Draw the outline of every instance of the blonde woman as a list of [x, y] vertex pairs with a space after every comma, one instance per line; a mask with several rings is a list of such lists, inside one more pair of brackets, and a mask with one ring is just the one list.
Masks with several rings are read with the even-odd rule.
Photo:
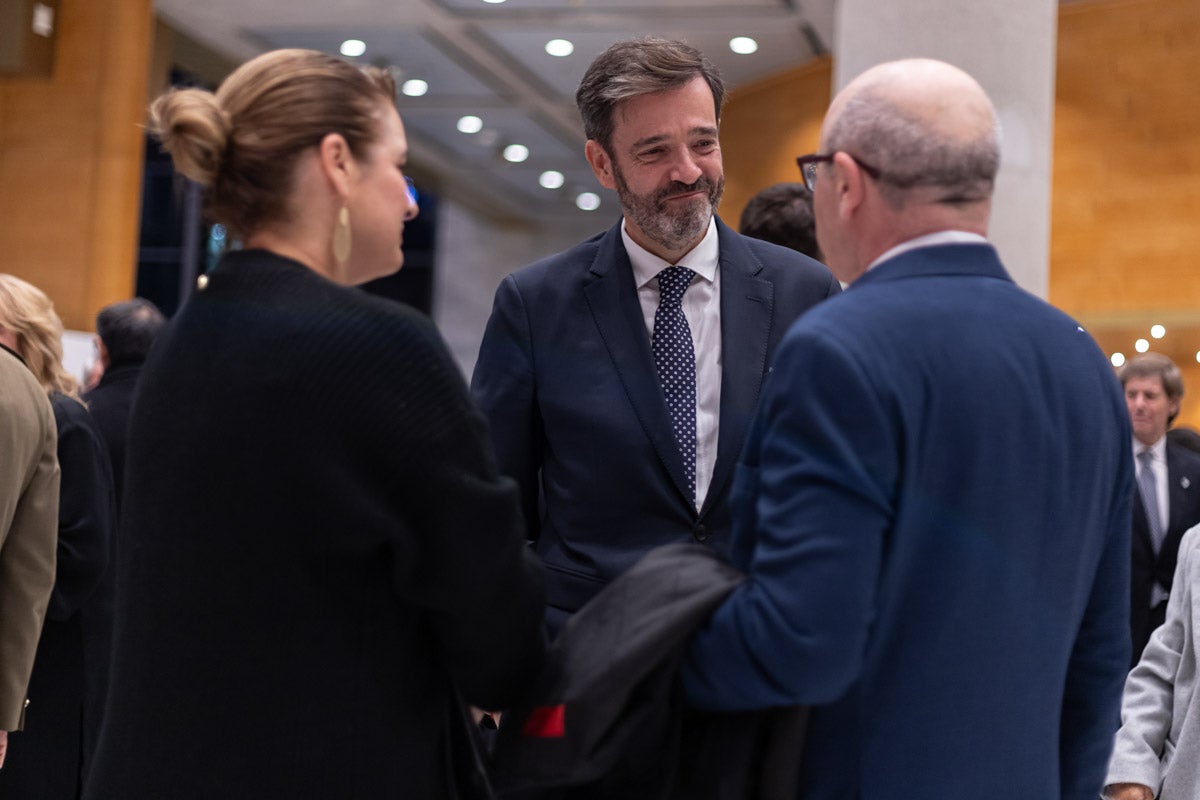
[[196, 290], [156, 340], [135, 392], [127, 450], [117, 582], [118, 617], [109, 708], [85, 798], [222, 798], [439, 798], [461, 795], [450, 760], [458, 695], [480, 707], [505, 707], [535, 678], [543, 659], [541, 577], [524, 548], [516, 487], [499, 476], [482, 421], [444, 344], [429, 319], [403, 305], [367, 295], [353, 286], [401, 267], [404, 224], [418, 212], [405, 179], [408, 148], [390, 75], [309, 50], [265, 53], [240, 67], [216, 91], [174, 91], [153, 103], [150, 122], [180, 172], [206, 186], [209, 215], [245, 243], [199, 281]]
[[9, 761], [0, 773], [0, 796], [8, 800], [75, 800], [81, 792], [83, 774], [95, 744], [104, 695], [111, 630], [111, 585], [102, 581], [108, 563], [113, 532], [113, 495], [111, 469], [101, 435], [79, 397], [77, 381], [62, 367], [62, 324], [50, 300], [40, 289], [15, 276], [0, 273], [0, 343], [17, 353], [49, 396], [58, 430], [57, 452], [61, 470], [57, 556], [55, 580], [28, 690], [30, 702], [24, 731], [11, 737]]

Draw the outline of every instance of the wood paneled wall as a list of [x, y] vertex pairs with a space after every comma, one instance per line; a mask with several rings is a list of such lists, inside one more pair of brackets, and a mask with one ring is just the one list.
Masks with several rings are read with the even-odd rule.
[[726, 183], [725, 193], [719, 209], [722, 219], [736, 229], [743, 207], [759, 190], [775, 183], [800, 181], [801, 177], [795, 161], [796, 157], [816, 150], [822, 120], [831, 98], [832, 61], [826, 57], [752, 85], [730, 93], [721, 119], [721, 141]]
[[129, 297], [133, 291], [143, 155], [143, 123], [152, 29], [152, 0], [62, 0], [58, 16], [58, 36], [53, 77], [0, 79], [0, 271], [16, 274], [48, 292], [67, 328], [92, 330], [96, 311], [107, 303]]
[[[1151, 324], [1165, 324], [1168, 335], [1150, 346], [1176, 360], [1189, 387], [1178, 422], [1200, 428], [1200, 261], [1200, 43], [1200, 11], [1195, 0], [1090, 0], [1062, 6], [1059, 20], [1049, 287], [1049, 300], [1084, 322], [1106, 351], [1132, 355], [1135, 338], [1148, 337]], [[775, 182], [799, 180], [793, 157], [816, 149], [833, 77], [829, 60], [820, 60], [740, 90], [731, 97], [722, 117], [722, 142], [728, 187], [720, 210], [725, 221], [735, 226], [746, 201], [758, 190]]]

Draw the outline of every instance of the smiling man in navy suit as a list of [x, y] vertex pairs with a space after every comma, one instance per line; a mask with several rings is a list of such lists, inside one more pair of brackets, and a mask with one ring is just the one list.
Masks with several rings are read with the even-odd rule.
[[499, 287], [472, 381], [473, 394], [489, 418], [501, 468], [520, 483], [530, 538], [547, 567], [548, 620], [555, 628], [644, 552], [659, 544], [692, 540], [723, 546], [729, 533], [729, 484], [773, 349], [793, 319], [840, 288], [827, 269], [809, 257], [734, 233], [714, 216], [724, 185], [718, 127], [724, 89], [717, 70], [698, 51], [678, 41], [646, 39], [615, 44], [592, 62], [576, 97], [588, 138], [585, 154], [600, 184], [617, 192], [624, 218], [606, 232], [507, 277]]
[[1138, 490], [1135, 495], [1132, 534], [1131, 589], [1131, 634], [1134, 664], [1139, 659], [1154, 629], [1163, 623], [1182, 536], [1191, 527], [1200, 522], [1200, 457], [1185, 447], [1168, 441], [1167, 430], [1179, 412], [1184, 390], [1182, 375], [1177, 365], [1166, 356], [1158, 353], [1146, 353], [1131, 358], [1119, 370], [1133, 431]]
[[1129, 656], [1127, 591], [1133, 471], [1129, 421], [1112, 368], [1093, 340], [1070, 318], [1015, 285], [986, 236], [1000, 152], [995, 110], [977, 81], [948, 63], [916, 58], [873, 67], [839, 92], [824, 121], [820, 152], [799, 160], [813, 194], [818, 240], [831, 268], [850, 288], [797, 321], [780, 344], [733, 488], [733, 558], [749, 574], [692, 643], [684, 674], [690, 701], [705, 709], [737, 710], [804, 704], [812, 706], [800, 761], [800, 796], [808, 800], [1095, 798], [1102, 787]]

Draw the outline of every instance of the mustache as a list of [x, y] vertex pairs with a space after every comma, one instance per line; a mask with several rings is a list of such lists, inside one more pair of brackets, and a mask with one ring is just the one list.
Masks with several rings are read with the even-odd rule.
[[711, 198], [714, 187], [712, 181], [702, 175], [695, 183], [690, 184], [674, 181], [656, 193], [655, 202], [659, 203], [676, 196], [701, 191]]

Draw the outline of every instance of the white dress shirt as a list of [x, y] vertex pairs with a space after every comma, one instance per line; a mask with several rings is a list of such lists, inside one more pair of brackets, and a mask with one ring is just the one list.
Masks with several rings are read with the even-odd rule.
[[652, 338], [655, 313], [659, 303], [658, 273], [670, 266], [683, 266], [696, 273], [682, 299], [682, 308], [690, 329], [696, 358], [696, 468], [695, 503], [697, 510], [701, 508], [711, 481], [715, 465], [718, 435], [722, 365], [722, 345], [720, 323], [719, 243], [715, 220], [711, 218], [706, 235], [692, 250], [675, 263], [667, 262], [633, 242], [622, 223], [622, 238], [631, 263], [639, 300], [648, 336]]
[[955, 230], [946, 230], [923, 235], [899, 244], [884, 252], [867, 266], [868, 271], [883, 262], [909, 251], [928, 246], [951, 244], [987, 244], [988, 240], [984, 236], [971, 232]]

